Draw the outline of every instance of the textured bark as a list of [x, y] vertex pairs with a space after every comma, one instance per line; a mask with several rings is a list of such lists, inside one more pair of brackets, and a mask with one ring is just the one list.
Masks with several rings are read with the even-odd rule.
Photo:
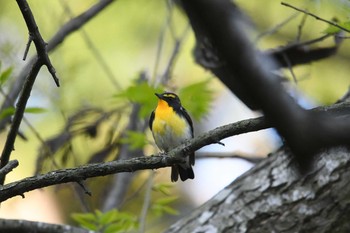
[[74, 227], [67, 225], [51, 224], [40, 222], [21, 220], [0, 219], [0, 232], [13, 233], [68, 233], [94, 233], [94, 231], [90, 231], [85, 229]]
[[350, 223], [348, 219], [350, 212], [350, 187], [348, 178], [350, 174], [350, 151], [343, 147], [326, 150], [316, 156], [313, 171], [304, 176], [297, 173], [295, 168], [296, 164], [288, 149], [282, 149], [267, 158], [221, 191], [209, 201], [186, 217], [180, 220], [172, 226], [165, 232], [189, 232], [193, 233], [198, 232], [233, 232], [237, 233], [244, 232], [320, 232], [350, 232]]

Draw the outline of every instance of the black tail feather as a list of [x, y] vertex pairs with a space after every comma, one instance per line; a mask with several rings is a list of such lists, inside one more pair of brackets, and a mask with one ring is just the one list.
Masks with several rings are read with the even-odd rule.
[[179, 174], [181, 180], [184, 181], [188, 179], [194, 179], [194, 173], [192, 167], [183, 167], [180, 165], [174, 165], [172, 166], [171, 175], [171, 181], [174, 182], [178, 181]]

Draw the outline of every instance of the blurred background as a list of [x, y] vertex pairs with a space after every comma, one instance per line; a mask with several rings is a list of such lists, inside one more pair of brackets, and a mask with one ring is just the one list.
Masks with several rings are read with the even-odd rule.
[[[195, 131], [197, 135], [225, 124], [259, 116], [260, 112], [252, 112], [246, 107], [209, 72], [196, 64], [192, 55], [195, 39], [185, 15], [170, 1], [148, 0], [120, 0], [112, 3], [77, 31], [68, 35], [63, 42], [50, 52], [50, 57], [62, 85], [57, 89], [45, 66], [41, 69], [28, 104], [31, 109], [25, 116], [27, 122], [22, 122], [20, 130], [25, 138], [18, 138], [11, 159], [19, 159], [20, 166], [7, 176], [6, 183], [55, 169], [77, 166], [84, 164], [153, 154], [158, 153], [148, 128], [148, 116], [155, 107], [157, 102], [154, 92], [166, 90], [178, 93], [184, 105], [194, 120]], [[145, 171], [88, 180], [85, 185], [92, 193], [91, 197], [84, 194], [84, 190], [76, 184], [61, 185], [27, 193], [25, 199], [15, 197], [1, 204], [0, 217], [33, 220], [55, 223], [84, 224], [85, 213], [94, 213], [95, 217], [116, 207], [119, 211], [117, 217], [126, 219], [128, 230], [144, 229], [148, 232], [158, 232], [206, 201], [265, 156], [279, 147], [281, 141], [273, 130], [265, 130], [233, 137], [221, 141], [226, 145], [213, 145], [205, 147], [198, 151], [194, 169], [196, 178], [191, 181], [170, 183], [170, 168], [153, 171]], [[240, 0], [236, 2], [251, 21], [251, 38], [259, 49], [264, 50], [280, 47], [295, 42], [299, 33], [301, 42], [321, 37], [330, 25], [281, 5], [279, 1], [246, 1]], [[280, 74], [291, 82], [285, 84], [295, 98], [306, 108], [334, 103], [347, 91], [349, 84], [349, 44], [345, 39], [335, 56], [314, 63], [293, 68], [294, 78], [289, 69], [283, 70]], [[30, 49], [27, 60], [22, 60], [28, 37], [28, 32], [17, 4], [13, 1], [2, 1], [0, 7], [0, 74], [10, 70], [8, 79], [1, 84], [1, 102], [5, 101], [7, 93], [12, 92], [20, 73], [36, 52], [33, 44]], [[49, 0], [28, 1], [43, 37], [48, 42], [61, 27], [99, 2], [91, 0]], [[309, 11], [328, 20], [336, 19], [341, 22], [348, 21], [350, 2], [340, 0], [296, 1], [289, 0], [290, 4]], [[331, 37], [318, 43], [314, 47], [332, 46], [334, 42]], [[0, 144], [5, 143], [8, 127], [0, 133]]]

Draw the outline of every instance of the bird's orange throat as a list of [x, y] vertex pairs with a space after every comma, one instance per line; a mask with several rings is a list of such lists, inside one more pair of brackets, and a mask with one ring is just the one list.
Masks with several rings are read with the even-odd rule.
[[159, 99], [158, 102], [157, 109], [156, 107], [155, 114], [156, 116], [162, 119], [165, 119], [169, 117], [169, 113], [170, 115], [173, 111], [173, 109], [169, 106], [167, 102], [161, 99]]
[[164, 110], [170, 107], [167, 102], [161, 99], [158, 100], [157, 110], [159, 107], [159, 110]]

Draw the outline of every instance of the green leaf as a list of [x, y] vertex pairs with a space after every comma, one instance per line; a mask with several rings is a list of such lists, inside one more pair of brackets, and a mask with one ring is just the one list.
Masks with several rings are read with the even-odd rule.
[[46, 112], [46, 109], [45, 108], [35, 107], [29, 107], [25, 109], [26, 114], [27, 113], [38, 114]]
[[172, 203], [178, 199], [178, 197], [172, 196], [171, 197], [167, 197], [161, 198], [156, 201], [156, 204], [163, 205], [167, 205], [171, 203]]
[[87, 229], [93, 230], [97, 230], [96, 217], [94, 214], [90, 213], [72, 213], [71, 215], [72, 219], [78, 223], [81, 226]]
[[171, 215], [178, 215], [179, 213], [177, 210], [169, 206], [163, 206], [163, 212], [164, 212]]
[[[341, 32], [339, 31], [343, 30], [338, 27], [331, 25], [329, 25], [323, 32], [323, 33], [328, 34], [332, 34], [332, 35]], [[338, 25], [348, 30], [350, 30], [350, 21], [347, 21], [343, 22], [337, 22]]]
[[120, 98], [125, 98], [132, 102], [139, 104], [140, 108], [139, 116], [143, 118], [149, 116], [152, 111], [156, 106], [157, 102], [157, 97], [156, 99], [155, 93], [160, 93], [164, 91], [160, 88], [155, 88], [151, 86], [146, 82], [141, 82], [143, 83], [136, 83], [130, 86], [122, 92], [116, 95], [115, 96], [115, 97]]
[[140, 149], [144, 147], [147, 143], [146, 135], [144, 133], [133, 131], [127, 131], [126, 133], [126, 137], [122, 138], [121, 141], [123, 143], [129, 144], [132, 150], [133, 149]]
[[173, 197], [173, 196], [171, 197], [167, 197], [159, 199], [153, 204], [152, 209], [156, 215], [160, 216], [164, 214], [165, 213], [173, 215], [176, 215], [180, 213], [175, 209], [169, 206], [169, 204], [170, 204], [177, 200], [177, 197]]
[[107, 225], [111, 223], [112, 222], [116, 221], [116, 220], [118, 216], [118, 211], [116, 209], [112, 209], [114, 210], [111, 210], [107, 212], [106, 212], [102, 215], [101, 215], [99, 220], [100, 224], [105, 225]]
[[156, 184], [153, 186], [153, 190], [157, 192], [157, 191], [163, 193], [165, 195], [169, 195], [171, 194], [171, 190], [170, 190], [173, 186], [173, 184], [163, 183], [159, 183], [161, 184]]
[[129, 230], [137, 228], [137, 216], [124, 212], [120, 212], [114, 208], [113, 210], [106, 212], [102, 212], [99, 210], [95, 210], [94, 213], [74, 213], [71, 215], [72, 219], [76, 221], [82, 227], [88, 229], [105, 233], [127, 232]]
[[1, 71], [0, 78], [0, 84], [1, 86], [7, 81], [11, 74], [13, 70], [13, 67], [10, 67], [8, 68], [2, 72]]
[[4, 110], [0, 112], [0, 120], [10, 116], [14, 114], [15, 112], [15, 108], [13, 107], [7, 107], [9, 108], [5, 108]]
[[192, 84], [183, 88], [179, 90], [179, 95], [181, 99], [182, 104], [184, 107], [190, 114], [194, 119], [198, 120], [210, 111], [210, 103], [212, 102], [213, 98], [213, 93], [210, 88], [209, 86], [210, 82], [210, 80], [205, 80], [207, 81], [203, 81]]
[[117, 224], [110, 224], [112, 225], [107, 226], [103, 232], [104, 233], [112, 233], [125, 232], [124, 229], [123, 229]]

